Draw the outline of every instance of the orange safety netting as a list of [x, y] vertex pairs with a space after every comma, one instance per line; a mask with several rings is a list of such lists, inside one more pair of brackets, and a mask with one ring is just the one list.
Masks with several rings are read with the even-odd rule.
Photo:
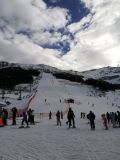
[[[49, 117], [49, 113], [47, 112], [42, 112], [40, 113], [35, 113], [35, 116], [40, 117]], [[68, 106], [64, 106], [67, 108], [63, 111], [63, 115], [67, 114], [68, 112], [68, 108], [70, 107], [69, 103], [64, 103]], [[52, 112], [52, 116], [56, 116], [56, 112]]]

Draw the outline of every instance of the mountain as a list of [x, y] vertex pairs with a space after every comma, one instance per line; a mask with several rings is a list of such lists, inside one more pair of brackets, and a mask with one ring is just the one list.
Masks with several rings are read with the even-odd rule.
[[91, 70], [82, 72], [82, 75], [87, 78], [101, 79], [110, 83], [116, 84], [120, 84], [120, 67], [112, 67], [108, 66], [110, 67], [106, 67], [98, 69]]
[[[83, 82], [88, 84], [89, 83], [88, 81], [92, 80], [92, 84], [98, 83], [97, 84], [101, 82], [109, 85], [109, 84], [118, 85], [114, 87], [116, 88], [114, 89], [119, 88], [120, 80], [120, 67], [110, 67], [110, 66], [102, 68], [90, 70], [81, 72], [70, 70], [63, 70], [57, 69], [57, 68], [42, 64], [35, 65], [31, 64], [26, 64], [14, 63], [10, 63], [2, 61], [1, 63], [0, 61], [0, 71], [5, 69], [8, 68], [21, 68], [25, 70], [30, 70], [30, 69], [39, 71], [40, 73], [44, 72], [48, 73], [52, 73], [55, 76], [59, 78], [71, 80], [72, 81]], [[108, 87], [111, 88], [111, 86]], [[94, 79], [94, 83], [93, 81]], [[90, 83], [91, 85], [91, 82]]]

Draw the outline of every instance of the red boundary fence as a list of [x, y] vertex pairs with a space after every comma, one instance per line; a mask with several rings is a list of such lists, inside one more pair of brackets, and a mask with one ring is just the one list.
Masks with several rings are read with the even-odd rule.
[[20, 109], [18, 109], [18, 115], [16, 116], [20, 117], [21, 116], [23, 112], [27, 112], [28, 109], [31, 102], [35, 97], [37, 90], [29, 99], [25, 107], [26, 108]]
[[[37, 91], [35, 91], [30, 98], [29, 98], [27, 103], [23, 109], [18, 109], [17, 116], [17, 117], [21, 117], [23, 112], [26, 112], [28, 109], [31, 102], [35, 97]], [[7, 117], [11, 118], [11, 111], [9, 109], [8, 113], [9, 111], [9, 116]]]

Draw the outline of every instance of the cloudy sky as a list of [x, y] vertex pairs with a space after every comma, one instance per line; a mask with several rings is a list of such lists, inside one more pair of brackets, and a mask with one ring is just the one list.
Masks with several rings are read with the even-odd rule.
[[0, 61], [16, 62], [30, 64], [44, 64], [53, 66], [61, 69], [81, 71], [96, 68], [107, 66], [117, 66], [117, 64], [120, 60], [120, 0], [0, 0]]

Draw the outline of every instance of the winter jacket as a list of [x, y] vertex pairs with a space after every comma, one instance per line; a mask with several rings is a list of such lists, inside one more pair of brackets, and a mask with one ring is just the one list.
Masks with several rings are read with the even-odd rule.
[[68, 113], [67, 117], [68, 119], [72, 119], [75, 118], [74, 112], [71, 110], [69, 110]]
[[95, 119], [95, 114], [94, 113], [90, 113], [89, 115], [89, 119], [90, 121], [94, 121]]

